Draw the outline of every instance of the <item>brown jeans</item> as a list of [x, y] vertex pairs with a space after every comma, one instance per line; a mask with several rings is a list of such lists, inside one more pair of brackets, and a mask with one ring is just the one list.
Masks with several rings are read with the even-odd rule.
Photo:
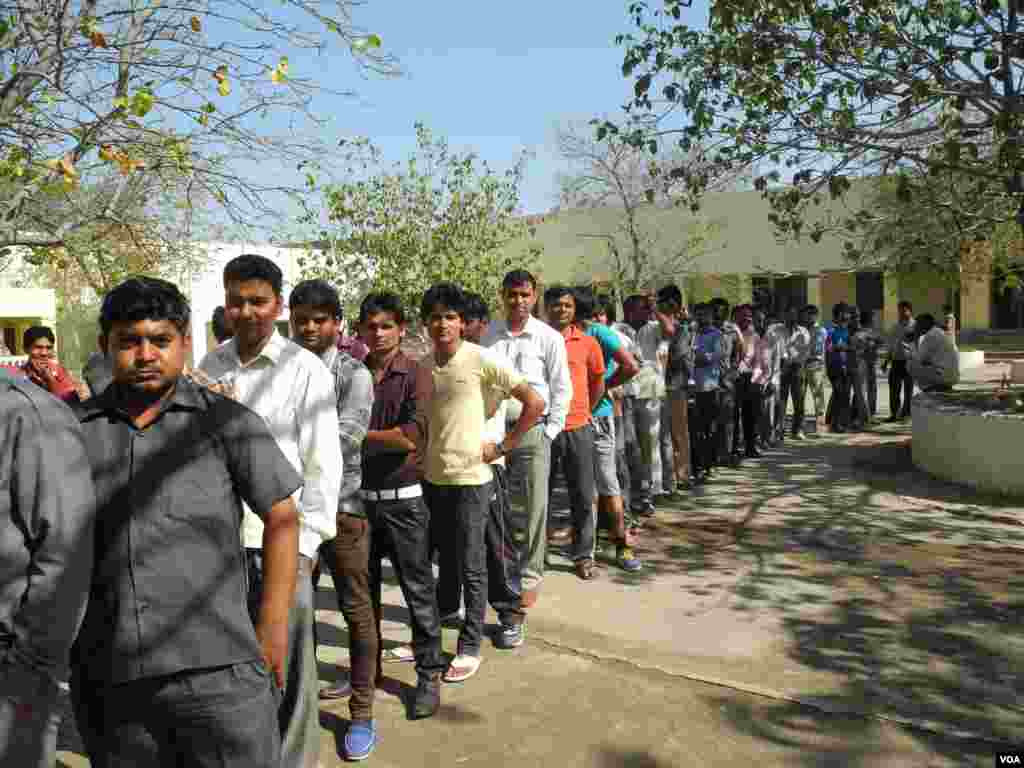
[[673, 450], [674, 473], [677, 483], [684, 483], [690, 476], [690, 441], [688, 423], [688, 392], [684, 390], [670, 392], [668, 396], [671, 416], [671, 435]]
[[362, 500], [356, 498], [342, 502], [337, 518], [337, 536], [321, 552], [334, 582], [339, 605], [349, 630], [349, 638], [352, 694], [349, 704], [352, 720], [366, 720], [374, 718], [372, 712], [378, 668], [379, 646], [376, 620], [371, 595], [369, 572], [370, 544], [371, 540], [369, 524], [367, 518], [345, 513], [346, 505], [358, 505], [358, 511], [362, 511]]

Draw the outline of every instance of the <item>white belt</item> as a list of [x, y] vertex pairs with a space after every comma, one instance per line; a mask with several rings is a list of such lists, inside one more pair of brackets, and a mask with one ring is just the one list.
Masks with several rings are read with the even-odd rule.
[[422, 487], [418, 484], [396, 489], [370, 490], [364, 489], [359, 491], [362, 499], [372, 501], [399, 500], [417, 498], [422, 497]]

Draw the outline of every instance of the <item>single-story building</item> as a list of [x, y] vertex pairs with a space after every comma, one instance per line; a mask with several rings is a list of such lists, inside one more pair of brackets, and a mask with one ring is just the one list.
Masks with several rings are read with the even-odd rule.
[[[996, 283], [991, 274], [968, 274], [952, 280], [935, 273], [896, 274], [869, 268], [854, 268], [845, 256], [842, 239], [826, 235], [816, 244], [808, 235], [798, 240], [780, 239], [768, 217], [771, 208], [759, 191], [738, 191], [706, 196], [699, 215], [709, 228], [705, 246], [672, 278], [684, 291], [688, 301], [700, 301], [719, 294], [734, 303], [751, 301], [760, 289], [768, 290], [779, 310], [790, 302], [817, 304], [827, 318], [833, 305], [841, 301], [875, 312], [885, 325], [895, 322], [899, 300], [911, 300], [917, 313], [929, 312], [938, 316], [946, 304], [953, 305], [962, 329], [987, 329], [998, 323], [1024, 328], [1024, 316], [1003, 306], [1012, 300]], [[620, 228], [624, 213], [618, 208], [564, 210], [530, 218], [535, 230], [534, 239], [545, 249], [538, 275], [544, 284], [607, 282], [611, 274], [608, 238], [613, 236], [624, 246]], [[639, 220], [644, 231], [656, 233], [657, 248], [667, 249], [690, 238], [696, 218], [687, 208], [662, 208], [645, 206]]]

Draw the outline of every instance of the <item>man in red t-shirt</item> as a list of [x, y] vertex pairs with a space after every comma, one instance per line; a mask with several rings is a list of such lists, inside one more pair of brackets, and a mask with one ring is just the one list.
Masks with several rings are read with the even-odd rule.
[[565, 339], [572, 390], [572, 396], [564, 430], [554, 439], [551, 447], [552, 467], [560, 461], [567, 481], [572, 518], [573, 537], [572, 556], [576, 573], [583, 580], [593, 579], [596, 526], [593, 504], [595, 491], [594, 460], [595, 431], [591, 417], [592, 410], [600, 403], [605, 391], [604, 378], [605, 364], [599, 343], [575, 324], [575, 295], [569, 287], [554, 286], [545, 291], [544, 300], [549, 324], [561, 333]]
[[23, 347], [29, 359], [20, 366], [20, 371], [32, 381], [62, 401], [69, 403], [78, 402], [80, 398], [81, 386], [58, 362], [54, 351], [55, 337], [51, 329], [44, 326], [32, 326], [23, 333]]

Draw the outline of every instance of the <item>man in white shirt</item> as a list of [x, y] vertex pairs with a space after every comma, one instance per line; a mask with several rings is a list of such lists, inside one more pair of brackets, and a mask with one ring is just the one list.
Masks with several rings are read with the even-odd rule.
[[793, 401], [793, 413], [791, 431], [794, 439], [804, 440], [804, 432], [803, 428], [805, 395], [803, 369], [811, 350], [811, 339], [809, 331], [798, 323], [799, 306], [792, 305], [786, 309], [785, 321], [770, 328], [769, 332], [778, 345], [779, 353], [779, 385], [774, 424], [775, 430], [775, 439], [781, 443], [785, 437], [784, 421], [789, 399]]
[[916, 321], [916, 330], [920, 334], [917, 348], [907, 367], [915, 383], [924, 391], [950, 391], [959, 381], [959, 358], [957, 349], [942, 327], [937, 325], [933, 316], [926, 313], [919, 316]]
[[[635, 512], [645, 515], [653, 515], [654, 497], [674, 493], [676, 480], [673, 469], [673, 452], [671, 440], [671, 419], [665, 383], [670, 336], [665, 327], [666, 316], [662, 314], [660, 319], [650, 321], [637, 331], [637, 345], [642, 371], [635, 377], [637, 392], [636, 408], [637, 432], [645, 473], [639, 484], [642, 490]], [[679, 483], [689, 478], [678, 478]]]
[[[483, 346], [493, 348], [508, 360], [545, 402], [544, 415], [507, 456], [514, 522], [512, 527], [518, 543], [523, 606], [527, 608], [534, 604], [543, 578], [545, 565], [551, 443], [564, 427], [572, 395], [572, 389], [564, 340], [560, 334], [531, 315], [537, 300], [536, 278], [526, 270], [512, 270], [503, 279], [503, 298], [506, 317], [491, 324], [483, 340]], [[514, 424], [521, 412], [518, 401], [511, 401], [507, 413], [508, 424]]]
[[[281, 450], [303, 478], [303, 488], [295, 494], [300, 520], [298, 577], [289, 619], [289, 648], [285, 671], [287, 683], [279, 711], [282, 748], [281, 768], [316, 768], [319, 762], [319, 729], [318, 676], [313, 639], [314, 614], [311, 566], [321, 543], [334, 538], [343, 465], [333, 377], [319, 357], [280, 335], [274, 325], [283, 307], [281, 271], [273, 262], [259, 255], [242, 255], [230, 261], [224, 269], [226, 315], [236, 335], [206, 355], [199, 368], [238, 400], [262, 416]], [[249, 562], [250, 610], [259, 605], [263, 573], [259, 549], [262, 539], [262, 523], [247, 509], [243, 520], [243, 540]]]

